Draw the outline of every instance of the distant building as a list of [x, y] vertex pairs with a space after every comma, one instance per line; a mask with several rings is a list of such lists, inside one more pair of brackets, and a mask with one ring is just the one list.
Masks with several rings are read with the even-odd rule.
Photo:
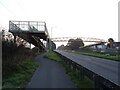
[[120, 42], [113, 42], [112, 44], [112, 48], [120, 49]]
[[103, 43], [99, 43], [101, 44], [94, 44], [83, 47], [84, 50], [87, 50], [93, 52], [106, 52], [104, 50], [108, 47]]
[[83, 47], [82, 50], [85, 50], [87, 52], [91, 52], [100, 53], [114, 55], [118, 55], [119, 53], [117, 52], [120, 52], [120, 42], [113, 42], [109, 44], [111, 44], [109, 47], [108, 43], [106, 46], [105, 43], [97, 44], [95, 44]]

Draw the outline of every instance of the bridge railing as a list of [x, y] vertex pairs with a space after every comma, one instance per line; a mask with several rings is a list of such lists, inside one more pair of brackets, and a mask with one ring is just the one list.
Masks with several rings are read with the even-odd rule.
[[28, 31], [33, 32], [38, 31], [36, 32], [43, 31], [48, 35], [49, 35], [47, 30], [46, 23], [45, 22], [35, 21], [9, 21], [9, 31], [17, 31], [15, 32], [20, 31]]

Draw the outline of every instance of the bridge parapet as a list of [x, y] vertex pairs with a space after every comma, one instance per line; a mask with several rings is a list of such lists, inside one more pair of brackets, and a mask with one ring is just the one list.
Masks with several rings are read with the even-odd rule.
[[12, 32], [32, 32], [30, 33], [34, 32], [32, 33], [37, 32], [35, 33], [43, 32], [47, 35], [49, 36], [49, 34], [47, 30], [46, 23], [45, 22], [35, 21], [9, 21], [9, 31]]

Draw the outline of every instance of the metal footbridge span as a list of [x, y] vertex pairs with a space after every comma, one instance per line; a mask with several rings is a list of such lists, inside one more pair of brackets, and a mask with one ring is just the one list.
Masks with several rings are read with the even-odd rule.
[[[37, 47], [39, 47], [40, 51], [44, 51], [47, 50], [49, 45], [48, 45], [50, 41], [50, 39], [49, 34], [47, 29], [46, 24], [45, 22], [33, 21], [9, 21], [9, 32], [13, 33], [14, 37], [14, 42], [16, 42], [15, 39], [16, 41], [16, 36], [17, 36], [25, 40], [30, 43], [31, 43]], [[46, 40], [46, 44], [45, 46], [41, 40], [42, 38], [45, 42]]]

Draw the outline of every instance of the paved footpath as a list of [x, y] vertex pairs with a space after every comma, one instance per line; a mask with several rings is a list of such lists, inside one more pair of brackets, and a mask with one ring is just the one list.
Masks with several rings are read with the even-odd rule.
[[30, 82], [28, 83], [27, 88], [76, 88], [75, 86], [70, 79], [70, 78], [66, 73], [65, 69], [64, 68], [60, 63], [47, 59], [46, 59], [42, 57], [46, 54], [42, 54], [44, 55], [38, 56], [37, 55], [36, 59], [39, 63], [40, 65], [36, 71], [35, 72], [35, 73], [32, 78]]

